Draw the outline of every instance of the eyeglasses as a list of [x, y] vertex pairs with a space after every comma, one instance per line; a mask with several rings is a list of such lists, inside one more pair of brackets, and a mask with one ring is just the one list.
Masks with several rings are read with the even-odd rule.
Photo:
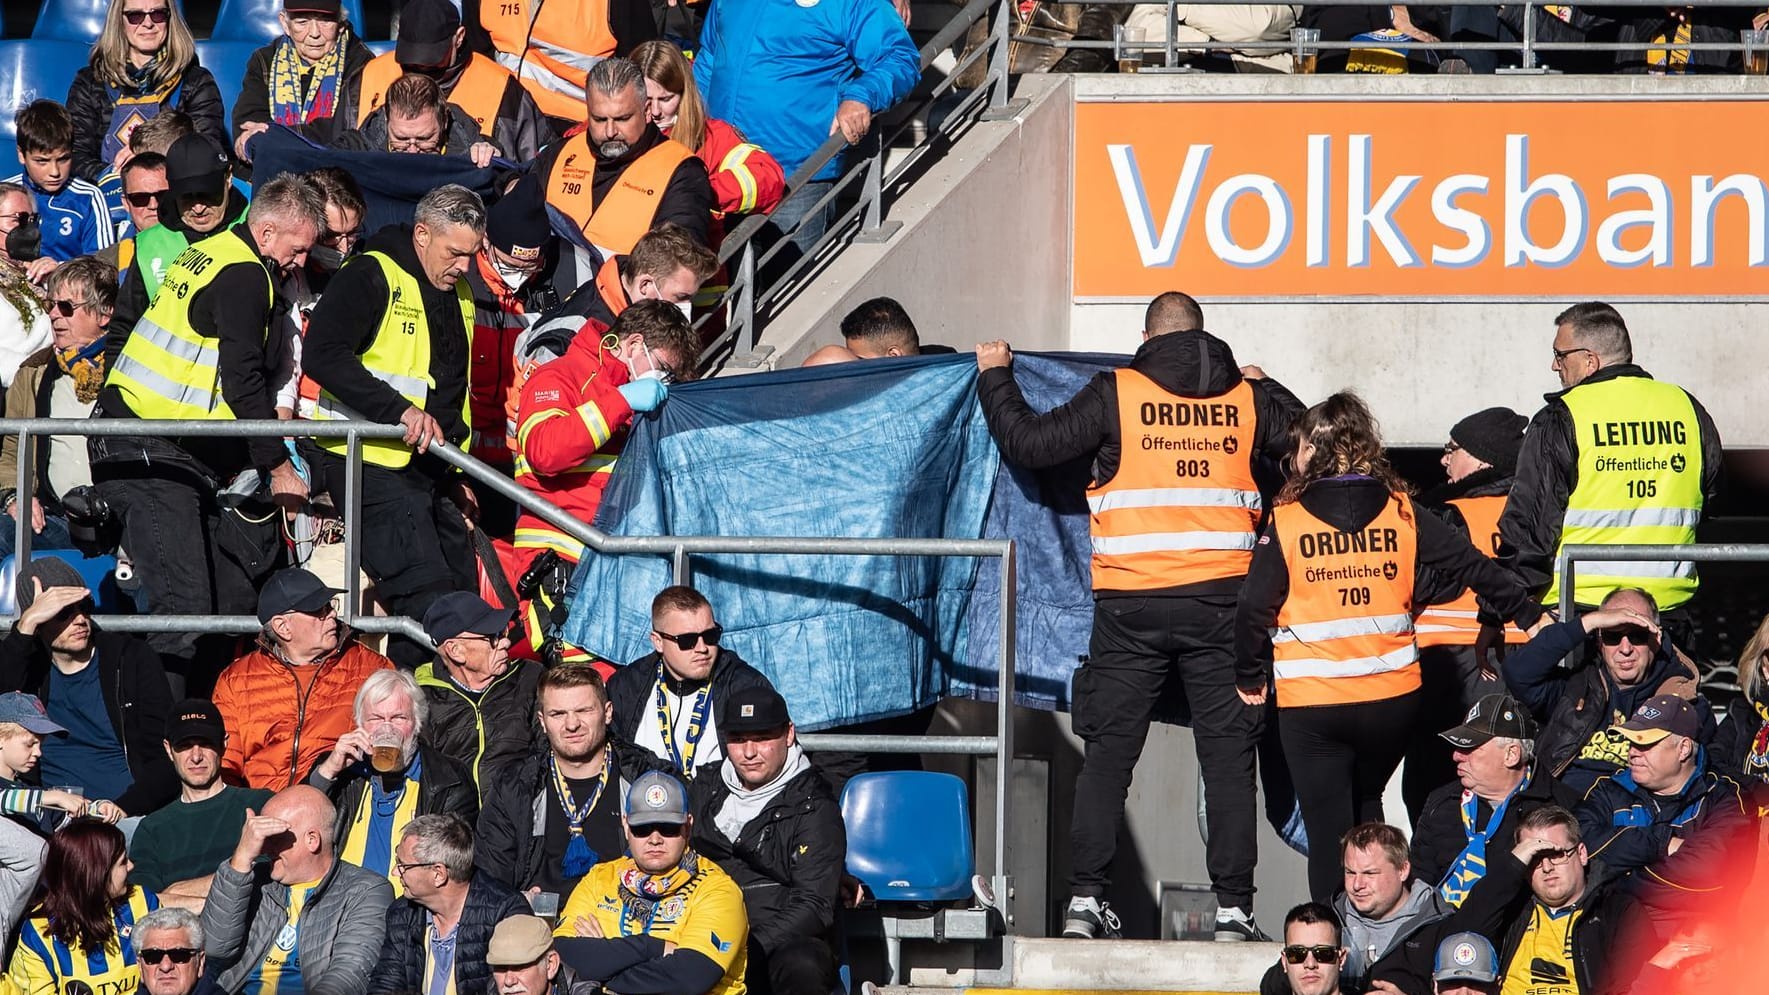
[[197, 948], [183, 947], [175, 948], [145, 948], [136, 952], [140, 961], [149, 965], [157, 965], [164, 959], [169, 958], [175, 964], [187, 964], [200, 952]]
[[1563, 864], [1570, 860], [1577, 852], [1577, 845], [1570, 847], [1540, 851], [1536, 854], [1536, 859], [1541, 862], [1551, 864]]
[[653, 630], [654, 634], [665, 640], [673, 641], [681, 651], [691, 651], [704, 639], [709, 647], [717, 647], [720, 643], [723, 631], [721, 626], [717, 624], [703, 631], [674, 634], [665, 633], [659, 630]]
[[52, 312], [62, 317], [72, 317], [77, 309], [84, 306], [83, 302], [61, 299], [54, 299], [49, 302], [49, 307]]
[[426, 138], [397, 138], [389, 136], [387, 143], [387, 151], [426, 154], [433, 154], [439, 152], [442, 147], [442, 139], [436, 135]]
[[473, 633], [462, 633], [454, 638], [465, 640], [482, 641], [492, 645], [501, 644], [507, 644], [513, 641], [512, 635], [508, 630], [494, 635], [488, 635]]
[[1325, 964], [1337, 961], [1340, 953], [1340, 947], [1328, 945], [1301, 945], [1288, 945], [1282, 948], [1282, 956], [1288, 964], [1303, 964], [1311, 955], [1318, 964]]
[[125, 199], [129, 205], [139, 209], [155, 205], [160, 197], [169, 192], [169, 187], [152, 191], [139, 191], [125, 194]]
[[358, 241], [363, 233], [359, 230], [348, 232], [336, 232], [328, 231], [323, 234], [315, 241], [319, 244], [332, 248], [343, 250]]
[[163, 7], [150, 10], [124, 10], [123, 15], [128, 24], [132, 26], [140, 26], [150, 18], [154, 24], [166, 24], [170, 18], [170, 7]]
[[1552, 349], [1554, 356], [1557, 361], [1563, 361], [1571, 355], [1581, 352], [1594, 352], [1590, 349], [1585, 347], [1576, 347], [1571, 349], [1566, 350]]
[[1450, 454], [1463, 450], [1462, 446], [1452, 441], [1445, 443], [1442, 450], [1445, 455]]
[[412, 868], [431, 866], [439, 866], [440, 862], [435, 861], [421, 862], [396, 862], [394, 864], [397, 874], [402, 875]]
[[1599, 637], [1603, 645], [1612, 647], [1620, 645], [1625, 639], [1636, 646], [1649, 646], [1650, 633], [1647, 629], [1637, 626], [1624, 626], [1600, 630]]
[[645, 826], [630, 826], [630, 834], [637, 839], [645, 839], [655, 834], [667, 839], [673, 839], [681, 837], [685, 830], [685, 826], [678, 824], [653, 824]]
[[329, 602], [322, 607], [311, 610], [297, 610], [292, 613], [318, 620], [322, 620], [336, 615], [337, 609], [335, 604]]

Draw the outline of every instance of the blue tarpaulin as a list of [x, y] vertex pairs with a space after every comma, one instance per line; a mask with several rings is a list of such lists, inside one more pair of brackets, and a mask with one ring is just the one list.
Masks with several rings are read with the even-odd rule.
[[462, 184], [489, 201], [495, 199], [496, 168], [476, 168], [466, 156], [332, 150], [317, 145], [284, 126], [275, 125], [251, 141], [254, 182], [260, 184], [282, 172], [298, 173], [327, 166], [339, 166], [351, 173], [363, 191], [366, 208], [361, 230], [370, 234], [389, 224], [410, 223], [416, 203], [431, 190], [448, 183]]

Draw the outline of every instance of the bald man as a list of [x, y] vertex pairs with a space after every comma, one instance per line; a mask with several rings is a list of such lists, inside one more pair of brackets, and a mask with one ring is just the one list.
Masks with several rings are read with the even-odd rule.
[[322, 791], [300, 784], [275, 794], [258, 813], [248, 809], [239, 842], [232, 856], [218, 866], [202, 919], [208, 955], [222, 988], [230, 992], [302, 990], [312, 995], [347, 995], [365, 990], [384, 937], [386, 911], [394, 896], [387, 878], [336, 859], [334, 844], [335, 808]]

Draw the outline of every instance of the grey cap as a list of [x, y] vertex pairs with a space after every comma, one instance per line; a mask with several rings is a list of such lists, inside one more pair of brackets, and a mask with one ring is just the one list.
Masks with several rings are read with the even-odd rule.
[[1479, 983], [1492, 983], [1498, 979], [1497, 957], [1491, 941], [1476, 932], [1458, 932], [1443, 939], [1437, 947], [1432, 978], [1435, 982], [1464, 981]]
[[654, 771], [643, 775], [633, 782], [626, 796], [626, 815], [629, 826], [636, 827], [660, 824], [681, 825], [687, 822], [688, 814], [686, 790], [680, 780], [667, 773]]

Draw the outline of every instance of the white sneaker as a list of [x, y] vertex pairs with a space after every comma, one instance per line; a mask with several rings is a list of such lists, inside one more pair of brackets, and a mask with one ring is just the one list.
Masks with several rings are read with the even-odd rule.
[[1074, 896], [1071, 900], [1066, 910], [1062, 933], [1065, 938], [1089, 939], [1098, 938], [1116, 938], [1120, 935], [1121, 923], [1117, 915], [1110, 909], [1109, 904], [1092, 897]]

